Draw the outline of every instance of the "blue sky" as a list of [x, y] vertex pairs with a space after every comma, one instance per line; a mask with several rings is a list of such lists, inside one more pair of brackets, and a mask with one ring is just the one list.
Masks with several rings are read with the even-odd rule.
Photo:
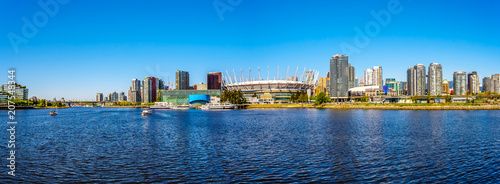
[[[60, 9], [43, 21], [44, 9], [34, 0], [20, 1], [0, 1], [0, 36], [0, 71], [6, 71], [5, 79], [0, 79], [3, 83], [7, 82], [7, 70], [15, 67], [17, 71], [17, 81], [30, 89], [30, 94], [43, 98], [94, 99], [97, 92], [104, 93], [126, 91], [133, 78], [141, 79], [148, 76], [159, 76], [174, 83], [176, 70], [190, 71], [190, 84], [206, 82], [206, 72], [244, 69], [246, 75], [251, 67], [255, 79], [258, 66], [262, 71], [262, 75], [267, 75], [267, 65], [275, 77], [278, 64], [283, 78], [286, 74], [285, 70], [288, 65], [293, 74], [298, 66], [302, 72], [304, 67], [318, 70], [321, 76], [326, 76], [330, 58], [336, 54], [347, 54], [341, 43], [355, 46], [357, 36], [356, 27], [365, 30], [365, 26], [376, 20], [370, 12], [388, 11], [388, 4], [395, 2], [388, 0], [364, 1], [285, 1], [243, 0], [239, 3], [233, 4], [226, 0], [218, 0], [219, 4], [227, 5], [232, 11], [225, 11], [220, 18], [212, 0], [206, 1], [185, 0], [155, 1], [120, 1], [74, 0], [58, 5]], [[364, 70], [373, 66], [383, 66], [384, 78], [394, 77], [399, 81], [406, 81], [406, 69], [419, 63], [428, 65], [434, 61], [443, 65], [444, 78], [451, 79], [454, 71], [477, 71], [481, 78], [496, 73], [500, 73], [500, 1], [453, 1], [399, 0], [400, 13], [392, 14], [386, 26], [381, 26], [376, 35], [369, 37], [370, 42], [355, 53], [349, 53], [350, 63], [356, 67], [356, 77], [361, 78]], [[38, 31], [26, 38], [27, 42], [18, 44], [16, 53], [8, 33], [23, 36], [23, 17], [33, 23], [33, 15], [38, 16]]]

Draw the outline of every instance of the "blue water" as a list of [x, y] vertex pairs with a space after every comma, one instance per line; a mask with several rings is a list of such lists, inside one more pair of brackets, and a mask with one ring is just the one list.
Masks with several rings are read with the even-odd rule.
[[267, 182], [271, 183], [284, 182], [385, 182], [408, 183], [436, 182], [449, 183], [500, 183], [500, 111], [348, 110], [287, 109], [265, 110], [238, 110], [216, 111], [188, 110], [155, 110], [152, 116], [144, 117], [140, 116], [141, 109], [113, 108], [70, 108], [58, 110], [60, 115], [53, 117], [49, 116], [49, 110], [18, 110], [16, 115], [18, 123], [16, 127], [16, 177], [7, 176], [8, 138], [6, 111], [0, 111], [2, 122], [0, 154], [3, 166], [0, 172], [0, 183], [62, 183], [83, 182], [100, 183], [123, 182], [155, 183], [178, 182]]

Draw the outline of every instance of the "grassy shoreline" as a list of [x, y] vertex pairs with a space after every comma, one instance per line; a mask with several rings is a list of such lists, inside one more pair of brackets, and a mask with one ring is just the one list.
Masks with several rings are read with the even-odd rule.
[[430, 104], [344, 104], [340, 105], [338, 104], [325, 104], [321, 105], [307, 104], [257, 104], [253, 105], [248, 105], [247, 108], [250, 109], [259, 109], [282, 108], [306, 108], [329, 109], [369, 109], [392, 110], [500, 110], [500, 105], [478, 104]]

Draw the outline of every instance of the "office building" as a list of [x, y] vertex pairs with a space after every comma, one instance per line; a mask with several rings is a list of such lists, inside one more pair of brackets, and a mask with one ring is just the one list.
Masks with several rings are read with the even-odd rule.
[[189, 73], [187, 71], [183, 71], [177, 70], [176, 75], [176, 90], [185, 90], [189, 89]]
[[96, 96], [96, 101], [101, 102], [103, 101], [103, 94], [101, 93], [97, 93]]
[[476, 94], [480, 93], [480, 87], [479, 80], [479, 76], [478, 76], [476, 71], [474, 71], [469, 73], [467, 78], [468, 80], [468, 93], [471, 94]]
[[443, 80], [442, 67], [440, 64], [436, 63], [431, 63], [429, 66], [427, 86], [428, 93], [432, 96], [436, 96], [441, 95], [442, 91], [443, 91], [442, 86]]
[[111, 102], [118, 102], [119, 100], [119, 95], [116, 91], [112, 93], [111, 94]]
[[211, 72], [207, 74], [207, 89], [210, 90], [219, 90], [221, 89], [222, 79], [222, 73], [220, 72]]
[[330, 60], [330, 97], [337, 100], [343, 99], [347, 99], [348, 97], [348, 91], [349, 83], [348, 85], [349, 71], [348, 56], [344, 55], [340, 55], [338, 54], [333, 56]]
[[453, 79], [454, 86], [453, 93], [455, 95], [466, 95], [467, 89], [467, 76], [466, 72], [460, 71], [456, 71], [458, 72], [454, 72]]
[[483, 80], [483, 92], [486, 92], [491, 91], [491, 78], [489, 77], [484, 77]]

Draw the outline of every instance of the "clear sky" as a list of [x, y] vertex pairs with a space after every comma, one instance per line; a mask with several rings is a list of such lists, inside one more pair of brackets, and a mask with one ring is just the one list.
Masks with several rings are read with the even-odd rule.
[[[248, 68], [252, 68], [253, 78], [257, 76], [257, 66], [267, 75], [267, 65], [271, 70], [271, 75], [275, 76], [279, 64], [281, 77], [286, 75], [285, 69], [289, 65], [293, 74], [298, 65], [301, 71], [306, 67], [320, 71], [320, 77], [325, 77], [329, 67], [329, 59], [336, 54], [349, 54], [349, 61], [356, 69], [356, 76], [362, 79], [363, 71], [374, 66], [382, 66], [384, 78], [394, 77], [399, 81], [406, 81], [406, 69], [419, 63], [427, 65], [433, 62], [442, 63], [444, 78], [451, 80], [454, 71], [477, 71], [481, 78], [496, 73], [500, 73], [500, 1], [463, 1], [401, 0], [396, 8], [388, 8], [395, 3], [390, 0], [363, 1], [359, 0], [346, 1], [250, 0], [209, 0], [205, 1], [187, 0], [123, 1], [72, 0], [56, 7], [49, 5], [47, 11], [34, 0], [0, 2], [0, 72], [5, 71], [3, 83], [7, 82], [7, 70], [15, 67], [17, 71], [17, 81], [30, 89], [30, 96], [34, 95], [40, 98], [95, 99], [95, 93], [125, 92], [131, 84], [131, 79], [155, 76], [174, 82], [176, 69], [190, 71], [190, 84], [206, 82], [206, 74], [213, 71], [244, 70], [248, 76]], [[390, 12], [390, 20], [383, 16], [379, 23], [371, 12]], [[359, 37], [356, 27], [368, 36], [369, 43]], [[357, 52], [344, 49], [346, 44], [357, 48]], [[33, 24], [37, 31], [28, 30], [25, 24]], [[50, 0], [41, 0], [41, 2], [54, 2]], [[23, 16], [29, 22], [23, 23]], [[371, 33], [365, 30], [367, 24]]]

